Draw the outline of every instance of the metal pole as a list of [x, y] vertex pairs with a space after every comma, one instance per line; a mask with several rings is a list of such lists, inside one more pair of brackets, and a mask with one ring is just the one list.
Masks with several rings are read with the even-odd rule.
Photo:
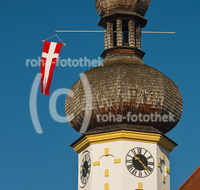
[[144, 33], [151, 34], [175, 34], [177, 32], [164, 32], [150, 31], [142, 31], [142, 33], [146, 34]]
[[100, 32], [104, 33], [104, 31], [86, 31], [82, 30], [84, 31], [78, 30], [73, 31], [69, 30], [70, 31], [54, 31], [57, 33], [92, 33], [92, 32], [96, 33], [100, 33]]
[[[104, 33], [104, 31], [93, 31], [79, 30], [73, 30], [75, 31], [71, 30], [58, 30], [54, 32], [57, 33]], [[142, 33], [147, 34], [174, 34], [177, 32], [166, 32], [152, 31], [142, 31]]]

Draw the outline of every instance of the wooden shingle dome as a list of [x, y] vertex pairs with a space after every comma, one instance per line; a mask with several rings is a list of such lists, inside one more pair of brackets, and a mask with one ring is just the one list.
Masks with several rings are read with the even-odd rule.
[[96, 0], [95, 5], [95, 7], [98, 13], [101, 17], [112, 12], [122, 11], [135, 12], [143, 16], [144, 16], [149, 7], [150, 3], [151, 0]]
[[[100, 129], [103, 130], [109, 127], [112, 131], [112, 125], [115, 129], [116, 125], [125, 124], [131, 130], [135, 128], [135, 126], [140, 126], [141, 130], [145, 125], [145, 128], [151, 130], [153, 128], [163, 133], [166, 133], [175, 127], [181, 118], [183, 103], [180, 91], [174, 82], [156, 69], [147, 65], [136, 59], [135, 61], [131, 60], [118, 60], [106, 62], [101, 66], [93, 68], [85, 72], [89, 84], [90, 90], [84, 85], [81, 79], [80, 79], [73, 85], [71, 89], [74, 93], [72, 97], [68, 95], [65, 102], [65, 111], [67, 116], [74, 115], [74, 117], [69, 120], [70, 125], [79, 132], [85, 115], [86, 107], [86, 97], [90, 95], [92, 102], [91, 108], [92, 109], [90, 122], [86, 132], [92, 131]], [[155, 122], [139, 121], [127, 121], [127, 115], [129, 112], [138, 116], [139, 114], [146, 115], [156, 114], [161, 116], [172, 114], [174, 121], [168, 122], [159, 121]], [[122, 121], [112, 120], [106, 122], [98, 119], [98, 115], [100, 115], [109, 118], [112, 114], [116, 119], [120, 114], [123, 119]]]

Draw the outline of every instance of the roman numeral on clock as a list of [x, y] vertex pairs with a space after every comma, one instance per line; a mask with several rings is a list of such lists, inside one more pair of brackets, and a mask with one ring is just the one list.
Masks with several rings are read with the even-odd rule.
[[138, 154], [141, 154], [142, 149], [141, 148], [137, 148]]
[[134, 175], [136, 175], [137, 171], [135, 168], [131, 173]]
[[126, 160], [126, 163], [132, 163], [132, 160]]
[[139, 172], [139, 176], [141, 179], [142, 176], [142, 172], [140, 170]]
[[127, 154], [128, 157], [133, 158], [132, 156], [128, 155]]
[[131, 164], [127, 166], [127, 167], [130, 172], [133, 168], [133, 165]]
[[86, 153], [85, 158], [85, 160], [88, 161], [89, 159], [89, 157]]
[[145, 176], [148, 176], [149, 175], [145, 169], [144, 172]]
[[154, 163], [155, 162], [148, 162], [148, 165], [152, 165], [153, 167]]
[[147, 156], [147, 160], [151, 159], [152, 157], [153, 159], [152, 155], [148, 157]]
[[81, 177], [81, 181], [84, 185], [84, 176], [82, 175]]
[[136, 155], [136, 151], [133, 149], [130, 151], [135, 155]]
[[148, 166], [147, 165], [147, 170], [150, 172], [154, 171], [153, 170], [153, 168], [152, 168]]

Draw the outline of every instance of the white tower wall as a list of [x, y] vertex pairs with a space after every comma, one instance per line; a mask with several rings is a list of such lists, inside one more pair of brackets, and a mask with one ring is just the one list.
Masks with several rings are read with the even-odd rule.
[[[170, 186], [169, 157], [169, 152], [157, 144], [153, 143], [137, 141], [119, 140], [115, 141], [101, 143], [97, 143], [89, 145], [86, 149], [82, 150], [79, 154], [79, 161], [78, 190], [132, 190], [140, 189], [149, 190], [170, 190]], [[126, 163], [126, 157], [128, 152], [132, 149], [139, 147], [143, 148], [142, 155], [146, 149], [153, 157], [154, 165], [152, 173], [146, 177], [139, 177], [135, 176], [128, 171]], [[80, 175], [82, 156], [85, 152], [85, 150], [89, 152], [91, 160], [91, 170], [90, 175], [88, 181], [85, 186], [81, 186], [80, 179]], [[149, 156], [147, 152], [145, 156]], [[139, 170], [137, 174], [139, 176]], [[152, 158], [150, 161], [152, 162]]]

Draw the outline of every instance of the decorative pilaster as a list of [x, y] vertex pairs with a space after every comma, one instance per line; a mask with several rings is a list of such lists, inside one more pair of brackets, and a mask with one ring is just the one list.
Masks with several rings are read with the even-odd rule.
[[136, 47], [141, 50], [141, 28], [140, 24], [137, 24], [136, 27]]
[[113, 48], [113, 37], [114, 39], [113, 32], [113, 23], [109, 22], [107, 24], [107, 38], [108, 42], [107, 40], [108, 44], [108, 48]]
[[117, 19], [116, 21], [116, 25], [117, 37], [117, 46], [122, 46], [122, 20], [121, 19]]
[[108, 49], [108, 45], [107, 34], [107, 29], [105, 27], [104, 32], [104, 48], [107, 49]]
[[135, 21], [131, 20], [128, 22], [129, 37], [129, 46], [134, 47], [136, 46], [135, 31]]

